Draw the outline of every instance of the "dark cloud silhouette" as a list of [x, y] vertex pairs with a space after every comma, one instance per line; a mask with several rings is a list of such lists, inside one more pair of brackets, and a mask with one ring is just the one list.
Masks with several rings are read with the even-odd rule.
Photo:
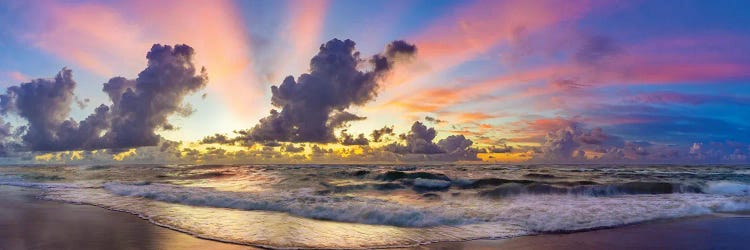
[[578, 149], [580, 145], [577, 138], [581, 133], [579, 126], [580, 125], [574, 124], [547, 133], [545, 140], [541, 148], [545, 159], [554, 161], [558, 160], [561, 161], [581, 158], [583, 150]]
[[425, 121], [435, 123], [444, 123], [448, 121], [438, 119], [430, 116], [425, 116]]
[[437, 145], [433, 141], [437, 134], [434, 128], [428, 128], [417, 120], [412, 126], [408, 134], [401, 136], [406, 144], [393, 143], [387, 146], [386, 149], [395, 153], [404, 154], [435, 154], [446, 153]]
[[72, 102], [76, 99], [73, 92], [76, 86], [71, 70], [63, 68], [54, 79], [39, 79], [9, 87], [4, 95], [0, 95], [0, 114], [15, 113], [27, 120], [28, 125], [21, 141], [29, 150], [38, 151], [88, 150], [110, 148], [114, 149], [158, 145], [160, 138], [155, 132], [160, 129], [173, 129], [167, 118], [174, 114], [189, 114], [192, 109], [182, 103], [185, 96], [206, 86], [208, 79], [204, 68], [198, 73], [192, 61], [194, 53], [193, 49], [186, 45], [171, 46], [155, 44], [147, 54], [148, 65], [134, 81], [116, 76], [103, 85], [103, 91], [109, 95], [112, 104], [108, 106], [103, 104], [96, 108], [95, 112], [79, 123], [69, 117]]
[[15, 131], [11, 124], [8, 122], [6, 122], [0, 118], [0, 157], [6, 157], [11, 155], [19, 145], [15, 142], [18, 138], [25, 128], [16, 129]]
[[386, 145], [383, 149], [400, 155], [398, 159], [409, 161], [448, 161], [471, 160], [478, 160], [477, 155], [478, 151], [476, 148], [472, 148], [473, 142], [462, 135], [452, 135], [435, 143], [433, 141], [437, 134], [435, 128], [429, 128], [417, 120], [412, 126], [409, 132], [400, 136], [405, 143], [404, 145], [396, 142]]
[[385, 126], [385, 127], [375, 130], [371, 133], [372, 141], [375, 142], [381, 142], [384, 136], [393, 136], [394, 134], [392, 125], [391, 127]]
[[190, 108], [183, 105], [184, 97], [205, 87], [208, 81], [207, 74], [204, 67], [199, 73], [193, 64], [194, 49], [186, 45], [178, 45], [174, 47], [156, 44], [147, 55], [148, 67], [140, 73], [135, 81], [134, 88], [129, 87], [123, 92], [117, 102], [113, 98], [112, 119], [112, 127], [105, 136], [109, 141], [110, 147], [127, 147], [150, 146], [157, 145], [159, 138], [155, 131], [159, 129], [170, 129], [174, 127], [168, 121], [168, 117], [176, 113], [186, 114]]
[[353, 41], [333, 39], [321, 46], [319, 52], [310, 60], [310, 72], [301, 75], [297, 78], [288, 75], [279, 86], [272, 86], [272, 105], [282, 110], [271, 110], [270, 115], [260, 120], [260, 123], [253, 128], [244, 132], [245, 140], [256, 141], [323, 142], [332, 142], [336, 140], [333, 130], [344, 126], [348, 121], [365, 119], [346, 111], [349, 107], [362, 105], [374, 99], [377, 94], [380, 80], [391, 70], [395, 61], [412, 56], [416, 51], [416, 47], [401, 41], [395, 41], [387, 45], [384, 52], [375, 55], [368, 59], [361, 59]]
[[489, 147], [485, 149], [485, 152], [490, 153], [509, 153], [513, 152], [514, 147], [506, 144], [502, 144], [498, 145], [494, 145]]
[[287, 144], [286, 145], [283, 149], [284, 152], [293, 153], [298, 153], [303, 152], [305, 148], [304, 145], [297, 147], [295, 147], [295, 145], [291, 143]]
[[351, 134], [347, 133], [347, 131], [343, 129], [339, 138], [342, 145], [367, 145], [369, 144], [369, 140], [362, 133], [355, 137]]
[[204, 137], [201, 141], [201, 143], [208, 144], [232, 144], [235, 142], [226, 135], [217, 133], [217, 134], [212, 135]]
[[439, 141], [437, 144], [440, 148], [446, 152], [450, 153], [461, 152], [465, 151], [471, 147], [473, 143], [470, 139], [466, 139], [464, 135], [451, 135]]

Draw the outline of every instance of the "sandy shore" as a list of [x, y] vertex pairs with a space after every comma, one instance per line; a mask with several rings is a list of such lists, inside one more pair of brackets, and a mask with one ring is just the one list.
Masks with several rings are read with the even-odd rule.
[[[182, 233], [154, 225], [133, 215], [108, 210], [92, 206], [68, 204], [34, 199], [37, 190], [0, 185], [0, 250], [13, 249], [256, 249], [250, 247], [201, 239]], [[566, 234], [557, 234], [522, 237], [502, 240], [480, 240], [465, 242], [450, 242], [425, 245], [412, 249], [745, 249], [749, 247], [750, 231], [750, 216], [705, 216], [694, 218], [653, 222], [616, 228]]]
[[201, 239], [179, 232], [154, 225], [134, 215], [112, 211], [97, 207], [84, 205], [67, 204], [58, 202], [39, 200], [34, 197], [38, 190], [0, 185], [0, 250], [31, 249], [225, 249], [229, 250], [254, 249], [249, 247]]
[[610, 250], [625, 249], [749, 249], [750, 247], [750, 217], [728, 215], [726, 216], [706, 216], [645, 223], [609, 229], [563, 234], [552, 234], [521, 237], [503, 240], [481, 240], [465, 242], [453, 242], [439, 243], [423, 246], [416, 249], [523, 249], [527, 250], [544, 249], [606, 249]]

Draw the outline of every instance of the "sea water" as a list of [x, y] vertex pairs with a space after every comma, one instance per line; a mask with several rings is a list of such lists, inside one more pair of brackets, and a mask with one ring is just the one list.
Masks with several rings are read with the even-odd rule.
[[132, 165], [124, 166], [0, 166], [0, 184], [43, 189], [41, 199], [87, 204], [135, 214], [156, 224], [208, 239], [274, 248], [360, 248], [406, 246], [443, 241], [457, 241], [486, 238], [503, 238], [554, 232], [566, 232], [618, 226], [658, 219], [684, 217], [716, 213], [730, 213], [750, 210], [750, 168], [743, 166], [692, 166], [562, 165], [411, 165], [407, 166], [363, 165]]

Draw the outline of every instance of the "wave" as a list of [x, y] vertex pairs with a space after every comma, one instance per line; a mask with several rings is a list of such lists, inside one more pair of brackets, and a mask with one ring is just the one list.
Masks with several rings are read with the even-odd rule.
[[508, 182], [499, 185], [493, 189], [480, 191], [480, 196], [494, 198], [501, 198], [505, 197], [525, 194], [532, 195], [548, 194], [571, 195], [602, 196], [627, 195], [652, 194], [694, 193], [701, 193], [702, 189], [700, 186], [675, 183], [653, 182], [632, 182], [615, 184], [597, 185], [585, 185], [569, 186], [565, 183], [548, 183], [532, 182], [528, 183]]
[[[104, 189], [116, 195], [145, 198], [159, 201], [197, 206], [284, 212], [294, 215], [308, 218], [368, 224], [414, 227], [426, 227], [442, 225], [460, 225], [486, 221], [517, 221], [522, 224], [523, 219], [554, 211], [548, 216], [556, 216], [569, 211], [580, 217], [567, 219], [572, 223], [593, 218], [600, 218], [610, 216], [619, 216], [625, 221], [636, 221], [719, 212], [741, 211], [750, 208], [750, 197], [742, 196], [728, 196], [720, 194], [686, 193], [654, 193], [653, 190], [667, 192], [666, 185], [645, 184], [610, 186], [618, 191], [607, 190], [607, 192], [641, 192], [642, 194], [623, 195], [619, 196], [570, 195], [569, 190], [550, 191], [550, 189], [535, 188], [518, 184], [506, 184], [479, 195], [500, 195], [506, 198], [502, 203], [472, 198], [456, 198], [432, 205], [414, 206], [382, 200], [358, 197], [317, 195], [313, 190], [299, 190], [295, 192], [251, 193], [226, 192], [205, 188], [184, 187], [164, 184], [143, 184], [137, 185], [117, 183], [104, 184]], [[614, 226], [619, 223], [593, 220], [591, 227]], [[665, 212], [650, 217], [629, 212], [634, 209], [647, 214], [661, 211]], [[578, 230], [578, 227], [557, 226], [558, 230]], [[526, 194], [514, 190], [526, 188]], [[507, 192], [519, 192], [514, 196], [508, 196]], [[431, 182], [424, 185], [439, 185]]]
[[703, 190], [703, 192], [711, 194], [736, 195], [737, 196], [750, 196], [750, 185], [741, 183], [725, 181], [719, 181], [717, 182], [709, 182]]
[[138, 185], [115, 183], [108, 183], [102, 187], [114, 194], [133, 197], [140, 197], [160, 201], [190, 205], [251, 210], [278, 211], [308, 218], [368, 224], [374, 224], [413, 227], [423, 227], [441, 225], [450, 225], [464, 223], [461, 219], [455, 216], [445, 215], [439, 215], [434, 211], [415, 208], [400, 204], [387, 202], [383, 200], [344, 196], [333, 196], [317, 195], [311, 190], [301, 190], [301, 192], [293, 193], [276, 192], [272, 193], [246, 193], [218, 191], [206, 188], [183, 187], [165, 184], [154, 184]]
[[[617, 170], [572, 170], [526, 171], [522, 167], [470, 172], [451, 167], [392, 168], [284, 167], [242, 168], [201, 168], [147, 169], [113, 167], [107, 171], [119, 174], [102, 179], [100, 174], [88, 169], [81, 169], [86, 173], [46, 170], [36, 175], [24, 175], [23, 170], [0, 176], [0, 184], [46, 189], [41, 195], [46, 199], [95, 205], [136, 214], [157, 224], [210, 239], [275, 248], [363, 248], [413, 245], [427, 242], [509, 237], [550, 232], [568, 232], [618, 226], [654, 220], [750, 210], [750, 184], [738, 176], [678, 177], [619, 178], [617, 173], [632, 173], [631, 169]], [[226, 173], [236, 174], [234, 178], [223, 178]], [[171, 178], [149, 178], [160, 174]]]

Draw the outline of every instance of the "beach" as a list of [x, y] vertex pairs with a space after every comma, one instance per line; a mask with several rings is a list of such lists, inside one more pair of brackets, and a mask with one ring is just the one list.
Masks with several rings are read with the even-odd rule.
[[[155, 225], [134, 215], [104, 209], [99, 207], [41, 200], [35, 197], [40, 191], [35, 189], [7, 186], [0, 186], [0, 249], [202, 249], [258, 249], [252, 247], [203, 239]], [[614, 228], [572, 233], [538, 235], [496, 240], [478, 240], [462, 242], [444, 242], [403, 249], [739, 249], [747, 247], [745, 239], [750, 238], [750, 217], [739, 215], [713, 215], [688, 218], [656, 221]]]
[[706, 216], [649, 222], [621, 227], [581, 232], [560, 234], [548, 234], [532, 236], [526, 236], [502, 240], [481, 240], [462, 242], [449, 242], [432, 244], [418, 247], [417, 249], [523, 249], [527, 250], [544, 249], [666, 249], [747, 249], [750, 236], [750, 217], [744, 217], [736, 215], [728, 215], [726, 216]]
[[24, 188], [0, 185], [0, 250], [29, 249], [198, 249], [245, 250], [254, 248], [245, 246], [201, 239], [182, 233], [155, 225], [134, 215], [125, 213], [107, 210], [99, 207], [41, 200], [34, 198], [40, 191], [36, 189]]

